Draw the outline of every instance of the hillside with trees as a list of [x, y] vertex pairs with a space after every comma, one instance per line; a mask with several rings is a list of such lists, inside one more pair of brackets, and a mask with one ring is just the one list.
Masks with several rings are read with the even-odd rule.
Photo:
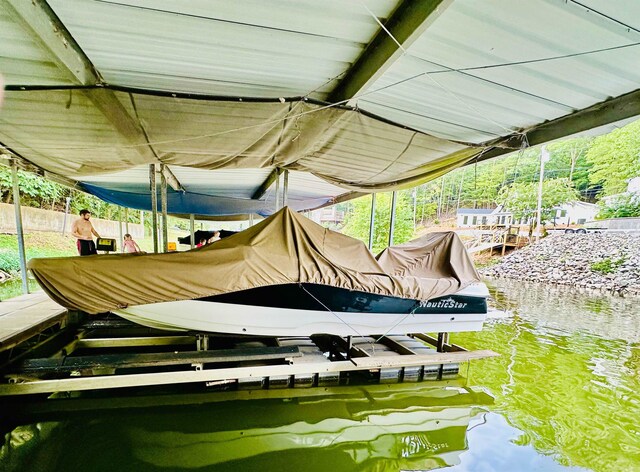
[[[618, 194], [626, 190], [627, 180], [640, 175], [640, 120], [605, 135], [594, 137], [580, 137], [547, 144], [550, 157], [544, 168], [543, 217], [549, 215], [552, 208], [563, 203], [576, 200], [601, 204], [602, 210], [599, 217], [604, 218], [616, 216], [640, 216], [640, 202], [631, 197], [623, 195], [612, 200], [613, 204], [605, 204], [602, 198]], [[437, 224], [442, 220], [454, 217], [458, 208], [494, 208], [500, 203], [509, 208], [519, 217], [531, 217], [536, 211], [537, 188], [540, 175], [540, 147], [534, 147], [483, 162], [471, 163], [440, 178], [408, 190], [398, 192], [399, 201], [405, 202], [399, 210], [402, 220], [409, 218], [415, 222], [415, 227]], [[370, 197], [361, 197], [366, 204], [355, 201], [342, 204], [347, 216], [344, 232], [368, 242], [370, 206]], [[379, 247], [378, 231], [388, 231], [388, 210], [380, 208], [384, 204], [378, 193], [375, 248]], [[404, 231], [394, 238], [396, 243], [411, 239], [414, 235]]]

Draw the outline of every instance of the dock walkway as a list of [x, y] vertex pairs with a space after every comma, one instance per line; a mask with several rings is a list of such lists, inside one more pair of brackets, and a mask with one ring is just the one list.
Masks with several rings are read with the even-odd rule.
[[33, 293], [20, 296], [0, 302], [0, 352], [8, 350], [51, 327], [62, 322], [66, 318], [67, 310], [52, 300], [41, 290]]

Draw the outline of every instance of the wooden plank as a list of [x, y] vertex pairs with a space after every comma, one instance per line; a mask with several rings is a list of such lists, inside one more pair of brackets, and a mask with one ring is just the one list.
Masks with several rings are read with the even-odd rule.
[[23, 362], [20, 367], [20, 372], [28, 373], [41, 372], [65, 372], [77, 370], [99, 368], [130, 368], [209, 363], [219, 363], [274, 360], [303, 355], [296, 346], [282, 347], [231, 349], [208, 351], [179, 352], [134, 354], [110, 354], [90, 356], [67, 357], [63, 359], [30, 359]]
[[368, 358], [355, 358], [351, 360], [356, 366], [364, 368], [403, 367], [421, 365], [432, 365], [458, 363], [473, 360], [499, 356], [499, 354], [489, 350], [478, 350], [480, 351], [451, 352], [426, 355], [383, 356]]

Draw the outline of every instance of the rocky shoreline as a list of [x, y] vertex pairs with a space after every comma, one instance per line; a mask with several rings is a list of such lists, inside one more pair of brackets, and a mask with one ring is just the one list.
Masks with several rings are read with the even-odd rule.
[[591, 233], [587, 234], [564, 234], [548, 236], [536, 244], [531, 245], [505, 256], [498, 264], [478, 270], [482, 275], [490, 277], [499, 277], [578, 287], [582, 288], [607, 291], [622, 295], [640, 295], [640, 236], [620, 233]]

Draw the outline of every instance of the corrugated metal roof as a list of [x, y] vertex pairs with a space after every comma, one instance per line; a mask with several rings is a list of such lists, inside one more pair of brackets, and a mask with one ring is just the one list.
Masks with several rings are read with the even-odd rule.
[[[185, 189], [204, 189], [215, 174], [215, 195], [248, 196], [259, 187], [274, 166], [307, 173], [307, 178], [291, 174], [290, 198], [335, 197], [341, 189], [366, 190], [403, 186], [439, 176], [485, 151], [501, 153], [519, 146], [522, 131], [637, 90], [640, 82], [640, 5], [637, 1], [565, 0], [444, 0], [405, 45], [405, 54], [391, 54], [360, 72], [369, 75], [355, 96], [346, 97], [357, 109], [326, 109], [316, 102], [277, 100], [282, 97], [306, 96], [326, 100], [362, 61], [386, 49], [374, 37], [388, 38], [368, 9], [383, 22], [398, 18], [405, 5], [398, 0], [326, 1], [249, 0], [242, 2], [196, 0], [181, 3], [168, 0], [50, 0], [46, 3], [3, 0], [0, 4], [0, 68], [9, 87], [0, 123], [0, 142], [42, 168], [71, 178], [110, 174], [90, 181], [111, 187], [144, 186], [149, 162], [168, 164]], [[601, 120], [586, 121], [594, 126], [631, 119], [634, 109], [632, 100], [610, 107], [621, 111]], [[99, 89], [42, 91], [20, 89], [30, 86], [97, 85]], [[586, 129], [573, 124], [537, 140], [541, 142]], [[249, 97], [271, 99], [268, 103], [253, 102]], [[208, 95], [188, 98], [179, 92]], [[332, 183], [319, 185], [318, 177]]]

